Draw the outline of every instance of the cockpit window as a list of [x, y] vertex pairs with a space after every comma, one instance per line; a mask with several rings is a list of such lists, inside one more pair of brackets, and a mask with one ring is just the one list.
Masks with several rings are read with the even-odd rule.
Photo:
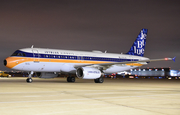
[[22, 56], [22, 53], [19, 53], [16, 55], [21, 56]]
[[18, 55], [18, 51], [16, 51], [10, 56], [17, 56]]
[[26, 54], [19, 51], [15, 51], [11, 56], [24, 56], [25, 58]]
[[24, 58], [26, 55], [24, 52], [23, 54]]

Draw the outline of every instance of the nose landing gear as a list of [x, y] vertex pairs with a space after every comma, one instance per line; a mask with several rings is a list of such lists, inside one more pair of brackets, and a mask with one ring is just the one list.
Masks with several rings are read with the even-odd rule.
[[33, 71], [31, 71], [31, 72], [26, 80], [27, 83], [32, 83], [33, 79], [31, 78], [33, 74]]

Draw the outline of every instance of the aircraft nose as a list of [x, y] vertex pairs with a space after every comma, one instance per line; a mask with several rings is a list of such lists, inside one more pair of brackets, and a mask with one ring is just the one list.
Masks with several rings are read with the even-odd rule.
[[7, 60], [5, 58], [4, 62], [4, 66], [8, 65], [7, 64]]

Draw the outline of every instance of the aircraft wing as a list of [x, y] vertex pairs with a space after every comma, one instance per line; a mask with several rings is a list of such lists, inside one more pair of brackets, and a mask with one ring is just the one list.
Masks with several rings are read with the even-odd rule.
[[90, 66], [97, 67], [101, 66], [99, 67], [105, 67], [105, 68], [109, 67], [113, 65], [126, 64], [132, 64], [139, 63], [140, 64], [147, 63], [155, 61], [164, 61], [173, 60], [175, 63], [175, 57], [173, 58], [169, 58], [155, 59], [144, 60], [134, 61], [127, 61], [121, 62], [107, 63], [95, 64], [91, 64], [77, 65], [73, 66], [76, 68]]

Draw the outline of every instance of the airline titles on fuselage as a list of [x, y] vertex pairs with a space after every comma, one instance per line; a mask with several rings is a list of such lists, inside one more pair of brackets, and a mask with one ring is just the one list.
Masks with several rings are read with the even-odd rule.
[[45, 51], [45, 54], [58, 54], [56, 55], [60, 54], [73, 55], [75, 54], [73, 53], [63, 52], [51, 51]]

